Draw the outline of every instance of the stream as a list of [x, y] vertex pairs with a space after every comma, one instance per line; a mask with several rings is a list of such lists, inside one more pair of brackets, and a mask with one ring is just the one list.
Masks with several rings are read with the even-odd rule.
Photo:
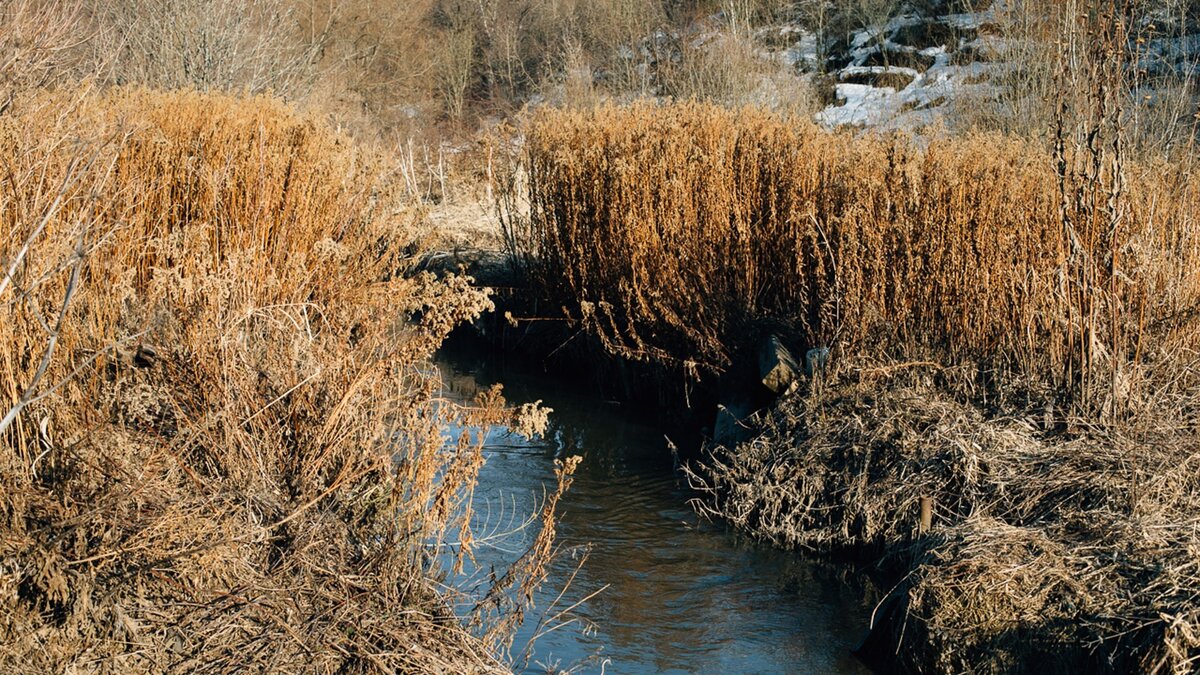
[[457, 586], [483, 585], [490, 570], [500, 574], [530, 543], [537, 528], [519, 526], [539, 510], [545, 491], [554, 487], [554, 459], [582, 455], [572, 486], [560, 502], [556, 543], [562, 550], [511, 648], [519, 672], [657, 673], [869, 673], [851, 652], [865, 635], [871, 608], [846, 568], [816, 562], [762, 545], [698, 516], [687, 503], [693, 496], [670, 451], [663, 431], [616, 403], [543, 377], [505, 371], [473, 357], [443, 353], [438, 362], [446, 399], [468, 400], [480, 389], [501, 381], [510, 404], [540, 400], [554, 410], [546, 437], [532, 441], [500, 427], [486, 429], [484, 464], [474, 496], [475, 565], [468, 565]]

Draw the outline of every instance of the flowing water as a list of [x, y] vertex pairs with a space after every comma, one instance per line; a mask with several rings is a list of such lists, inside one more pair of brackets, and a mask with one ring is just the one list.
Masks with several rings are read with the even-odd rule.
[[[698, 517], [686, 503], [693, 495], [678, 472], [661, 429], [637, 421], [621, 406], [544, 379], [497, 372], [459, 356], [439, 361], [448, 398], [470, 398], [477, 388], [502, 380], [506, 397], [512, 404], [541, 399], [554, 410], [546, 438], [532, 441], [501, 428], [486, 429], [485, 464], [474, 497], [477, 565], [458, 582], [464, 588], [509, 565], [531, 541], [535, 528], [518, 529], [520, 524], [537, 511], [545, 491], [554, 485], [554, 459], [582, 455], [572, 487], [560, 503], [557, 542], [563, 550], [512, 648], [518, 667], [532, 673], [555, 669], [610, 673], [846, 673], [867, 672], [850, 652], [864, 636], [871, 607], [864, 604], [862, 590], [838, 579], [837, 570], [755, 543]], [[523, 660], [526, 643], [542, 632]]]

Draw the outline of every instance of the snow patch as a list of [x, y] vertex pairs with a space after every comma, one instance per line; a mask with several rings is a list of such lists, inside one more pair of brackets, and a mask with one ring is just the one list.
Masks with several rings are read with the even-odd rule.
[[858, 75], [878, 75], [888, 73], [901, 74], [910, 76], [915, 79], [920, 77], [920, 72], [914, 68], [895, 66], [850, 66], [839, 71], [839, 76], [843, 79]]
[[818, 48], [817, 37], [813, 32], [799, 31], [800, 39], [783, 52], [783, 61], [789, 66], [817, 69], [820, 65], [818, 61]]
[[967, 30], [977, 29], [986, 24], [996, 20], [995, 11], [995, 6], [979, 12], [951, 14], [940, 17], [940, 20], [950, 26], [958, 29]]
[[839, 106], [831, 106], [816, 114], [817, 121], [830, 127], [849, 126], [866, 126], [880, 123], [890, 116], [895, 90], [890, 88], [878, 88], [867, 85], [843, 83], [836, 85], [837, 97], [845, 103]]

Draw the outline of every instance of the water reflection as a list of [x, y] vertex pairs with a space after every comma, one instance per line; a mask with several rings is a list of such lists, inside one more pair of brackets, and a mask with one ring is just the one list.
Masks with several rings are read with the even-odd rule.
[[[486, 462], [475, 493], [476, 531], [504, 532], [536, 509], [545, 487], [553, 484], [553, 459], [575, 454], [583, 456], [573, 487], [561, 503], [557, 542], [568, 552], [553, 564], [549, 581], [536, 598], [539, 611], [554, 603], [555, 612], [580, 602], [574, 622], [541, 636], [533, 647], [527, 669], [534, 673], [550, 667], [604, 673], [678, 673], [867, 672], [849, 652], [863, 636], [870, 608], [863, 604], [862, 592], [838, 581], [833, 570], [750, 542], [696, 516], [686, 503], [690, 495], [677, 476], [662, 431], [636, 422], [620, 407], [538, 380], [493, 372], [461, 358], [439, 362], [450, 396], [469, 398], [477, 387], [502, 379], [508, 400], [518, 402], [541, 399], [555, 410], [547, 440], [532, 443], [503, 429], [487, 429]], [[477, 552], [476, 577], [504, 568], [528, 543], [534, 532], [526, 531], [499, 538]], [[515, 652], [540, 630], [534, 617], [518, 633]], [[556, 597], [573, 574], [570, 585], [555, 604]], [[586, 553], [588, 561], [580, 568], [577, 560]]]

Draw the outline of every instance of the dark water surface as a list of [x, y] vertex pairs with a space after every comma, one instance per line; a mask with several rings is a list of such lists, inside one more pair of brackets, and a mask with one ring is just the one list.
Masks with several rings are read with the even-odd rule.
[[[582, 455], [573, 486], [560, 503], [557, 542], [565, 552], [552, 566], [549, 580], [535, 598], [536, 606], [511, 649], [519, 657], [534, 634], [543, 633], [516, 667], [543, 673], [549, 668], [601, 673], [867, 673], [850, 652], [864, 636], [871, 607], [864, 603], [862, 590], [839, 580], [835, 569], [754, 543], [696, 515], [686, 502], [693, 496], [676, 470], [661, 429], [630, 419], [638, 416], [620, 406], [549, 381], [495, 370], [460, 356], [445, 356], [439, 363], [447, 398], [470, 398], [478, 388], [501, 380], [506, 398], [513, 404], [541, 399], [554, 410], [547, 438], [532, 442], [503, 428], [487, 429], [486, 460], [474, 498], [477, 566], [457, 582], [462, 588], [503, 569], [527, 547], [536, 530], [518, 526], [539, 509], [544, 493], [554, 485], [554, 459]], [[553, 621], [538, 622], [547, 607], [551, 616], [580, 602], [578, 606]]]

